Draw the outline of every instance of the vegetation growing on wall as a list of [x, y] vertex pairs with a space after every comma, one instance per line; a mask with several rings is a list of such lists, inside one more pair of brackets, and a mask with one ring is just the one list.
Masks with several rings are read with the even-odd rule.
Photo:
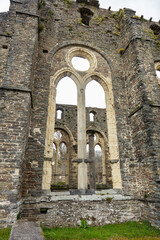
[[124, 52], [126, 50], [123, 48], [122, 48], [118, 50], [118, 52], [121, 56]]
[[119, 21], [123, 18], [126, 19], [125, 10], [124, 9], [120, 9], [120, 10], [113, 13], [111, 13], [110, 17], [114, 18], [117, 22], [121, 22]]
[[159, 50], [160, 50], [160, 41], [158, 37], [159, 36], [153, 33], [155, 32], [151, 29], [147, 30], [144, 30], [144, 33], [148, 36], [153, 40], [154, 40]]
[[43, 8], [42, 7], [46, 5], [46, 2], [44, 0], [40, 0], [38, 4], [38, 8], [39, 10]]
[[44, 29], [44, 24], [42, 23], [40, 23], [38, 28], [38, 32], [41, 33]]
[[120, 22], [122, 18], [125, 19], [126, 19], [125, 10], [124, 9], [120, 9], [120, 10], [113, 13], [111, 13], [110, 17], [115, 19], [117, 23], [117, 24], [114, 25], [115, 29], [113, 33], [115, 35], [120, 36], [120, 32], [122, 27], [122, 24]]
[[94, 15], [93, 20], [93, 21], [98, 25], [107, 19], [106, 17], [102, 15], [103, 16], [98, 16]]
[[65, 10], [69, 10], [68, 9], [72, 3], [71, 0], [64, 0], [65, 6]]

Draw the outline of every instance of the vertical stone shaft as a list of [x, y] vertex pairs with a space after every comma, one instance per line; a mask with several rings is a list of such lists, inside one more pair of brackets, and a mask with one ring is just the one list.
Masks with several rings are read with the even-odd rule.
[[91, 189], [95, 189], [96, 187], [96, 180], [95, 165], [95, 158], [94, 143], [94, 134], [95, 133], [91, 132], [89, 134], [89, 160], [93, 161], [90, 164], [89, 171], [90, 183], [90, 187]]
[[[86, 157], [86, 121], [85, 102], [85, 94], [83, 89], [79, 89], [78, 94], [78, 122], [77, 126], [78, 126], [77, 132], [78, 138], [78, 158], [81, 159], [85, 159]], [[78, 164], [78, 189], [87, 189], [87, 164], [83, 162], [83, 163]]]
[[55, 173], [54, 180], [54, 184], [57, 184], [57, 180], [58, 168], [58, 163], [59, 157], [58, 153], [59, 145], [60, 144], [56, 145], [56, 151], [55, 164]]

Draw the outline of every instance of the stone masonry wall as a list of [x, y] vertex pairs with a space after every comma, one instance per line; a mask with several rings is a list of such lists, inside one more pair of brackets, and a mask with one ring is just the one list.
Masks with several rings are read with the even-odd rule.
[[[39, 190], [41, 175], [39, 172], [39, 166], [42, 165], [45, 158], [42, 150], [38, 154], [38, 159], [31, 148], [36, 148], [37, 147], [43, 149], [46, 130], [46, 120], [48, 109], [48, 97], [50, 76], [54, 75], [54, 73], [66, 65], [63, 59], [67, 51], [73, 46], [83, 46], [93, 50], [98, 59], [99, 68], [106, 78], [108, 73], [107, 64], [103, 63], [103, 61], [107, 61], [112, 69], [112, 76], [114, 84], [115, 98], [119, 96], [120, 80], [123, 85], [123, 76], [118, 73], [122, 67], [120, 55], [118, 53], [121, 43], [120, 37], [116, 34], [112, 34], [115, 30], [115, 22], [114, 18], [109, 18], [107, 10], [99, 9], [95, 9], [95, 18], [90, 21], [90, 27], [83, 26], [78, 20], [80, 19], [80, 14], [77, 10], [77, 6], [74, 2], [65, 10], [66, 7], [63, 1], [57, 1], [57, 4], [51, 1], [47, 1], [45, 6], [42, 6], [39, 12], [40, 16], [40, 24], [44, 26], [43, 30], [39, 33], [39, 43], [38, 47], [39, 51], [38, 60], [36, 64], [36, 74], [34, 83], [33, 102], [33, 109], [31, 119], [30, 135], [32, 136], [32, 147], [28, 147], [26, 155], [26, 166], [30, 166], [30, 162], [37, 162], [37, 168], [29, 169], [29, 171], [37, 172], [37, 181], [35, 178], [34, 186], [28, 182], [27, 187], [24, 188], [24, 195], [28, 194], [28, 189], [32, 189]], [[122, 114], [119, 118], [119, 122], [122, 122], [124, 108], [123, 107], [123, 100], [125, 103], [125, 94], [121, 94], [122, 98], [120, 97], [116, 99], [116, 111]], [[25, 181], [28, 177], [28, 172], [26, 168], [24, 177]], [[128, 129], [124, 132], [127, 136]], [[125, 130], [125, 119], [123, 125]], [[103, 21], [100, 19], [103, 15]], [[33, 147], [33, 141], [36, 146]], [[106, 51], [108, 55], [104, 55]], [[121, 131], [121, 126], [118, 130]], [[90, 7], [93, 11], [94, 8]], [[104, 60], [105, 56], [107, 60]], [[124, 134], [123, 130], [122, 138]]]
[[[129, 177], [133, 174], [135, 178], [130, 181], [132, 188], [132, 192], [136, 192], [137, 195], [144, 195], [142, 194], [150, 195], [155, 198], [155, 201], [159, 201], [157, 193], [159, 192], [159, 169], [159, 158], [160, 154], [158, 146], [160, 145], [160, 140], [157, 133], [160, 131], [160, 124], [158, 115], [160, 103], [160, 91], [159, 91], [157, 78], [155, 75], [155, 61], [160, 58], [160, 52], [157, 45], [153, 44], [153, 40], [148, 36], [149, 27], [152, 23], [148, 24], [139, 19], [134, 19], [134, 12], [132, 12], [128, 18], [129, 13], [126, 13], [126, 18], [127, 20], [123, 30], [124, 36], [124, 43], [123, 41], [124, 51], [123, 58], [125, 66], [125, 81], [128, 99], [128, 120], [131, 127], [132, 142], [134, 151], [134, 158], [128, 164], [130, 170], [129, 173]], [[153, 222], [159, 225], [160, 218], [159, 207], [157, 203], [157, 219], [153, 218]], [[152, 55], [152, 51], [156, 51], [156, 58]]]
[[[146, 131], [147, 127], [144, 117], [150, 110], [145, 111], [141, 107], [141, 103], [149, 93], [152, 86], [147, 91], [145, 86], [141, 91], [141, 86], [137, 81], [145, 76], [145, 71], [143, 71], [144, 65], [148, 66], [148, 60], [143, 61], [143, 53], [148, 49], [149, 37], [145, 37], [147, 41], [141, 42], [139, 38], [144, 37], [144, 30], [149, 29], [150, 23], [139, 20], [132, 17], [136, 12], [127, 9], [116, 15], [103, 9], [96, 9], [88, 7], [95, 13], [89, 24], [89, 28], [80, 23], [80, 14], [77, 10], [77, 5], [74, 3], [66, 7], [63, 1], [57, 1], [55, 5], [53, 1], [47, 1], [45, 6], [42, 6], [39, 12], [41, 29], [39, 36], [39, 46], [38, 44], [39, 54], [36, 69], [36, 73], [34, 87], [34, 111], [32, 111], [31, 129], [31, 133], [33, 140], [30, 148], [26, 156], [26, 164], [32, 165], [37, 160], [37, 168], [28, 167], [30, 172], [35, 172], [36, 176], [33, 183], [28, 180], [27, 188], [24, 189], [25, 197], [29, 193], [27, 189], [34, 190], [35, 192], [40, 191], [41, 174], [39, 172], [44, 160], [43, 150], [46, 127], [45, 123], [48, 109], [48, 97], [50, 76], [60, 69], [65, 67], [65, 63], [62, 58], [72, 46], [83, 46], [92, 49], [101, 63], [101, 58], [97, 56], [100, 53], [110, 66], [113, 88], [117, 126], [119, 146], [123, 191], [127, 194], [137, 194], [143, 196], [145, 193], [152, 194], [157, 183], [153, 179], [153, 162], [145, 159], [151, 156], [152, 150], [147, 147], [151, 143]], [[38, 160], [35, 154], [31, 154], [31, 150], [39, 146], [42, 151], [39, 151]], [[146, 71], [154, 73], [153, 62], [150, 69], [146, 67]], [[118, 52], [120, 48], [124, 48], [123, 55]], [[100, 64], [102, 73], [104, 70], [104, 65]], [[34, 140], [36, 144], [33, 148], [33, 144]], [[108, 75], [106, 70], [104, 76]], [[151, 48], [156, 47], [151, 44]], [[136, 112], [137, 108], [140, 111]]]
[[1, 114], [0, 125], [1, 130], [0, 145], [1, 152], [0, 159], [1, 157], [0, 168], [1, 175], [0, 180], [0, 219], [1, 226], [6, 226], [6, 223], [12, 224], [15, 220], [19, 211], [19, 207], [21, 199], [21, 188], [20, 177], [22, 174], [22, 161], [24, 157], [25, 148], [27, 136], [27, 132], [29, 119], [29, 111], [31, 103], [30, 100], [30, 94], [12, 91], [8, 91], [0, 90], [1, 104]]
[[[34, 65], [33, 61], [37, 37], [38, 22], [37, 16], [29, 15], [30, 7], [25, 6], [25, 3], [12, 1], [9, 13], [3, 14], [0, 15], [0, 20], [2, 20], [2, 24], [0, 30], [0, 60], [1, 64], [0, 73], [0, 97], [1, 105], [0, 132], [1, 130], [0, 149], [1, 153], [0, 158], [0, 167], [1, 171], [0, 182], [0, 226], [5, 227], [14, 223], [17, 217], [21, 203], [22, 191], [21, 192], [22, 186], [21, 182], [22, 178], [22, 168], [28, 136], [29, 125], [30, 121], [30, 114], [32, 97], [31, 96], [32, 69]], [[32, 6], [36, 7], [35, 2]]]
[[[21, 210], [21, 215], [22, 219], [27, 219], [31, 221], [40, 221], [44, 226], [51, 227], [57, 227], [72, 226], [76, 227], [81, 225], [81, 219], [85, 219], [88, 225], [97, 226], [101, 226], [106, 224], [115, 223], [119, 223], [127, 221], [137, 221], [144, 220], [146, 216], [149, 217], [149, 214], [154, 216], [156, 211], [153, 203], [148, 203], [144, 201], [140, 201], [136, 199], [128, 197], [123, 197], [120, 195], [112, 195], [109, 189], [109, 193], [105, 194], [107, 193], [98, 192], [93, 196], [83, 196], [85, 195], [71, 196], [64, 194], [63, 196], [57, 193], [51, 194], [44, 197], [37, 198], [36, 203], [34, 198], [26, 199], [24, 201], [23, 207]], [[149, 204], [152, 209], [152, 214], [149, 213]]]

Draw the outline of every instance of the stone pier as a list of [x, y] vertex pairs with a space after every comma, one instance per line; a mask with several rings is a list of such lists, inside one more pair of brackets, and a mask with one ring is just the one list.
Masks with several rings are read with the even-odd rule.
[[89, 159], [91, 162], [89, 166], [89, 177], [90, 185], [90, 189], [96, 189], [96, 179], [95, 164], [95, 158], [94, 143], [94, 133], [95, 132], [91, 131], [89, 133]]

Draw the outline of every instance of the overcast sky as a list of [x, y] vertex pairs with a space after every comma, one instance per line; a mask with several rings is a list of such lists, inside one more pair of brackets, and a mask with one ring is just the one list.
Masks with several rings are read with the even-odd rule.
[[121, 8], [130, 8], [136, 11], [136, 14], [140, 16], [143, 15], [144, 15], [145, 18], [148, 19], [151, 17], [152, 17], [154, 21], [159, 21], [160, 19], [160, 0], [99, 0], [101, 9], [102, 8], [109, 8], [107, 7], [111, 6], [111, 9], [115, 11], [120, 9]]
[[[160, 20], [160, 0], [99, 0], [101, 9], [102, 8], [108, 8], [110, 5], [112, 10], [118, 10], [121, 8], [130, 8], [134, 10], [136, 10], [136, 14], [140, 16], [143, 14], [146, 19], [149, 19], [151, 16], [155, 22]], [[0, 12], [7, 11], [9, 7], [9, 0], [0, 0]]]

